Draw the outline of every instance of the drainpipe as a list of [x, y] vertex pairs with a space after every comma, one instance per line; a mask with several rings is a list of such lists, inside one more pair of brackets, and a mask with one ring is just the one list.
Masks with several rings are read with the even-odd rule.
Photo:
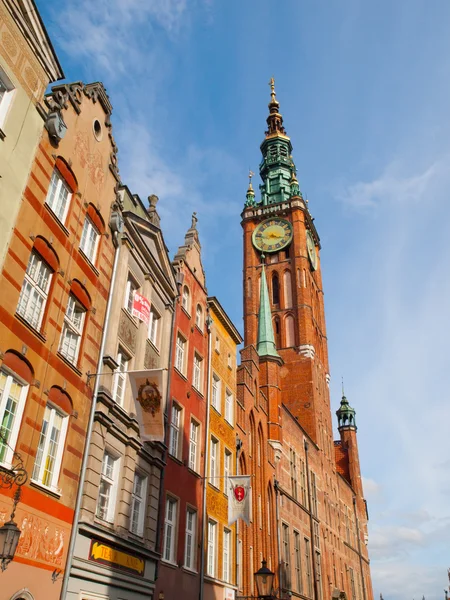
[[279, 497], [280, 493], [278, 481], [275, 479], [274, 483], [274, 487], [276, 496], [276, 511], [277, 533], [277, 541], [278, 563], [278, 572], [279, 581], [280, 597], [282, 596], [283, 584], [282, 556], [281, 555], [281, 527], [279, 515]]
[[205, 548], [205, 534], [207, 525], [206, 514], [206, 502], [207, 480], [207, 475], [209, 471], [209, 463], [208, 446], [210, 426], [209, 420], [210, 416], [210, 397], [212, 370], [211, 361], [211, 352], [212, 348], [211, 333], [212, 318], [208, 315], [206, 319], [206, 322], [208, 334], [208, 373], [206, 399], [206, 421], [204, 447], [204, 461], [202, 513], [201, 548], [200, 575], [200, 579], [199, 600], [203, 600], [204, 590], [203, 592], [204, 584]]
[[114, 260], [110, 283], [110, 288], [107, 303], [103, 331], [99, 353], [95, 383], [93, 391], [91, 407], [86, 435], [82, 462], [74, 512], [74, 516], [69, 545], [68, 549], [66, 566], [61, 589], [60, 600], [65, 600], [69, 581], [70, 571], [72, 567], [74, 550], [78, 529], [83, 492], [89, 455], [89, 451], [92, 434], [97, 401], [97, 396], [100, 384], [100, 376], [102, 372], [103, 364], [103, 359], [109, 324], [112, 301], [114, 293], [115, 282], [120, 251], [120, 229], [113, 229], [113, 242], [115, 246], [115, 251]]
[[310, 526], [311, 548], [312, 571], [313, 575], [314, 591], [314, 598], [318, 600], [320, 596], [318, 588], [317, 576], [316, 571], [315, 550], [314, 537], [313, 516], [311, 499], [310, 478], [308, 455], [309, 446], [306, 440], [304, 442], [305, 452], [307, 481], [308, 495]]
[[361, 550], [361, 542], [360, 537], [359, 522], [356, 509], [356, 498], [357, 497], [353, 496], [353, 506], [355, 518], [356, 527], [358, 543], [358, 550], [360, 566], [360, 571], [361, 575], [363, 592], [363, 596], [364, 600], [367, 600], [366, 593], [365, 579], [364, 577], [363, 564]]
[[[164, 496], [164, 481], [167, 464], [167, 456], [168, 450], [167, 443], [169, 416], [170, 394], [170, 390], [172, 374], [172, 358], [174, 331], [176, 312], [176, 304], [179, 294], [174, 299], [174, 307], [172, 319], [169, 348], [169, 363], [166, 396], [166, 403], [164, 415], [164, 446], [163, 459], [164, 467], [161, 471], [160, 480], [160, 486], [158, 504], [158, 518], [159, 526], [157, 527], [155, 545], [156, 551], [161, 554], [161, 544], [164, 519], [161, 518], [163, 514]], [[158, 579], [160, 563], [160, 559], [156, 562], [155, 573], [155, 581]]]
[[[238, 593], [239, 591], [239, 578], [242, 567], [239, 562], [239, 520], [240, 519], [236, 520], [235, 529], [236, 534], [235, 543], [235, 582]], [[236, 437], [236, 452], [235, 471], [236, 475], [239, 475], [239, 456], [242, 446], [242, 440], [238, 437]]]

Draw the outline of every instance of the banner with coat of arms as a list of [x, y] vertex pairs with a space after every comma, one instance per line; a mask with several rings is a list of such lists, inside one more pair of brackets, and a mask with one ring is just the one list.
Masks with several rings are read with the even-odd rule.
[[252, 505], [251, 498], [251, 476], [247, 475], [237, 475], [228, 478], [229, 491], [228, 498], [228, 524], [230, 525], [235, 522], [239, 518], [243, 519], [248, 524], [250, 524], [251, 518], [251, 509]]
[[154, 370], [132, 371], [128, 372], [130, 382], [135, 405], [137, 419], [140, 427], [140, 436], [143, 441], [147, 441], [164, 442], [164, 418], [166, 369], [152, 369]]

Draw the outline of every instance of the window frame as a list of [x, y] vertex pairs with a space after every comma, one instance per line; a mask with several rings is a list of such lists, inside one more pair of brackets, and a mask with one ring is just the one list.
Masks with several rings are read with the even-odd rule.
[[[188, 464], [189, 468], [195, 472], [199, 472], [199, 454], [200, 432], [200, 423], [195, 419], [192, 416], [190, 421], [189, 442], [189, 455]], [[195, 430], [195, 439], [194, 441], [192, 434]], [[192, 461], [192, 455], [194, 454], [194, 459]], [[194, 449], [194, 453], [193, 452], [193, 447]]]
[[190, 317], [191, 311], [191, 294], [188, 286], [185, 283], [182, 290], [181, 305], [185, 311]]
[[[138, 291], [140, 287], [135, 277], [134, 277], [129, 270], [127, 277], [127, 281], [125, 289], [125, 293], [123, 307], [130, 316], [135, 319], [132, 314], [133, 305], [134, 297], [134, 293]], [[130, 297], [131, 299], [131, 306], [130, 303]]]
[[[97, 257], [101, 234], [88, 214], [86, 214], [80, 239], [79, 249], [90, 263], [95, 266]], [[91, 257], [88, 253], [86, 247], [88, 243], [89, 243], [91, 230], [96, 235]], [[82, 244], [84, 239], [84, 245]]]
[[[196, 561], [197, 555], [196, 551], [197, 541], [197, 533], [198, 511], [192, 507], [188, 506], [186, 510], [185, 540], [184, 557], [184, 568], [185, 568], [196, 573]], [[192, 515], [192, 526], [189, 530], [189, 515]], [[190, 560], [188, 560], [188, 548], [190, 551]], [[190, 538], [190, 544], [188, 543]]]
[[0, 100], [0, 127], [3, 127], [6, 121], [11, 104], [15, 94], [16, 88], [6, 73], [4, 69], [0, 66], [0, 80], [3, 85], [5, 89], [3, 95]]
[[219, 485], [216, 484], [216, 479], [217, 479], [220, 478], [220, 443], [219, 439], [212, 435], [211, 434], [210, 441], [210, 450], [209, 473], [209, 478], [210, 484], [219, 490], [220, 483], [220, 479], [219, 480]]
[[222, 386], [222, 382], [219, 376], [215, 373], [213, 373], [212, 380], [211, 403], [212, 407], [221, 415]]
[[[175, 350], [175, 362], [174, 366], [177, 371], [184, 377], [186, 376], [187, 348], [188, 341], [182, 333], [178, 330], [176, 339]], [[179, 340], [180, 340], [182, 344], [179, 344]]]
[[[182, 420], [183, 414], [183, 410], [182, 406], [175, 401], [172, 402], [169, 426], [169, 446], [168, 450], [170, 455], [176, 459], [181, 460], [182, 454], [182, 443], [179, 442], [182, 438], [183, 425]], [[173, 419], [175, 411], [177, 414], [177, 418], [178, 422], [174, 423]], [[175, 435], [176, 435], [176, 449], [175, 453], [173, 452]]]
[[[31, 252], [24, 276], [17, 306], [16, 313], [20, 316], [36, 330], [40, 331], [47, 303], [54, 271], [51, 267], [37, 251], [33, 248]], [[42, 300], [37, 321], [31, 320], [27, 313], [33, 297], [32, 294], [37, 294]], [[37, 280], [33, 279], [29, 272], [32, 266], [32, 261], [35, 256], [37, 265], [34, 270], [34, 275], [40, 276], [41, 269], [46, 269], [48, 272], [45, 289], [41, 288]], [[24, 287], [26, 283], [30, 286], [30, 293], [26, 301], [24, 309], [21, 309], [21, 303], [24, 291]]]
[[[162, 556], [160, 559], [171, 564], [176, 564], [176, 558], [177, 550], [176, 546], [177, 534], [178, 520], [179, 500], [173, 496], [169, 495], [166, 495], [165, 511], [164, 516], [164, 526]], [[169, 521], [169, 505], [172, 505], [172, 517]], [[170, 544], [168, 549], [167, 543], [168, 539], [168, 530], [170, 526]], [[166, 559], [167, 549], [169, 550], [169, 557]]]
[[[227, 388], [225, 390], [225, 405], [224, 418], [230, 425], [234, 425], [234, 396], [232, 392]], [[226, 402], [230, 399], [232, 399], [228, 402]]]
[[[59, 347], [59, 353], [67, 359], [71, 364], [76, 365], [78, 362], [82, 339], [84, 331], [85, 321], [87, 312], [86, 308], [73, 293], [69, 293], [69, 296], [64, 318]], [[63, 350], [65, 337], [66, 333], [70, 333], [74, 336], [77, 336], [75, 355], [72, 359], [68, 354], [68, 353]], [[74, 304], [73, 314], [75, 314], [75, 309], [77, 306], [81, 308], [82, 315], [78, 329], [72, 318], [67, 317], [71, 300]]]
[[[72, 191], [62, 175], [56, 167], [53, 170], [46, 198], [45, 203], [61, 224], [65, 224], [72, 196]], [[62, 192], [64, 189], [67, 193], [67, 194], [64, 200], [62, 211], [57, 212], [58, 203], [62, 196]], [[54, 184], [54, 179], [57, 179], [56, 184]], [[52, 194], [53, 189], [54, 189], [54, 193]]]
[[[232, 530], [225, 526], [223, 530], [222, 551], [222, 577], [223, 581], [227, 583], [231, 583], [232, 575], [232, 546], [233, 548], [232, 539]], [[227, 540], [227, 544], [228, 548], [226, 546], [225, 540]]]
[[[4, 458], [0, 460], [0, 464], [9, 467], [12, 465], [14, 453], [22, 420], [27, 397], [29, 388], [29, 383], [25, 382], [6, 366], [2, 365], [0, 369], [0, 376], [3, 374], [6, 378], [5, 385], [0, 395], [0, 407], [1, 423], [3, 423], [5, 418], [5, 412], [9, 398], [12, 382], [14, 382], [21, 387], [17, 402], [17, 406], [9, 436], [6, 441], [7, 442]], [[2, 444], [0, 444], [0, 454], [2, 450]], [[4, 430], [1, 426], [0, 430]]]
[[203, 309], [201, 305], [197, 303], [196, 310], [196, 317], [195, 324], [200, 331], [203, 332], [204, 330], [204, 326]]
[[194, 351], [193, 364], [192, 386], [201, 394], [203, 395], [203, 368], [204, 360], [202, 356], [198, 352]]
[[[127, 353], [119, 346], [116, 361], [118, 365], [117, 369], [115, 369], [113, 377], [113, 384], [112, 397], [115, 403], [123, 408], [124, 405], [127, 387], [127, 376], [129, 364], [131, 359]], [[121, 389], [121, 393], [119, 393], [119, 381], [121, 381], [123, 386]]]
[[[148, 476], [137, 469], [134, 474], [133, 485], [131, 496], [130, 525], [129, 529], [131, 533], [140, 537], [144, 536], [146, 505], [146, 496], [148, 480]], [[134, 518], [134, 512], [137, 505], [139, 506], [136, 531], [133, 528]], [[137, 478], [141, 480], [141, 496], [138, 496], [136, 489], [136, 480]]]
[[[206, 574], [211, 577], [216, 578], [217, 564], [217, 531], [218, 525], [216, 521], [212, 519], [208, 519], [207, 554], [207, 563]], [[211, 532], [214, 534], [211, 536]]]
[[[108, 449], [105, 449], [102, 460], [102, 466], [100, 474], [100, 479], [99, 490], [95, 515], [97, 519], [107, 523], [113, 524], [115, 520], [115, 516], [117, 505], [118, 477], [120, 458]], [[110, 486], [108, 500], [105, 518], [99, 514], [100, 506], [100, 497], [101, 499], [100, 490], [104, 480]], [[112, 474], [112, 478], [104, 472], [105, 468], [105, 456], [109, 456], [113, 460]]]
[[[63, 455], [67, 434], [69, 416], [57, 406], [50, 402], [46, 403], [45, 411], [49, 408], [50, 414], [48, 422], [47, 431], [42, 451], [41, 460], [37, 476], [35, 476], [36, 465], [43, 433], [42, 428], [44, 422], [45, 412], [43, 418], [38, 444], [38, 448], [34, 462], [31, 480], [36, 483], [60, 494], [60, 491], [57, 485], [58, 484], [62, 463]], [[61, 418], [61, 427], [59, 431], [59, 436], [56, 448], [56, 453], [54, 459], [53, 471], [51, 472], [49, 484], [44, 482], [45, 468], [48, 463], [49, 449], [51, 442], [51, 435], [55, 420], [56, 414]]]
[[160, 347], [160, 330], [161, 316], [159, 312], [152, 306], [150, 310], [150, 315], [148, 329], [148, 339], [158, 351]]

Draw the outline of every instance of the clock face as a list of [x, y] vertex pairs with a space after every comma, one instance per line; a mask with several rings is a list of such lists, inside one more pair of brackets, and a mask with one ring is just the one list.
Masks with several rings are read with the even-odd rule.
[[292, 240], [293, 233], [291, 223], [285, 219], [277, 218], [271, 218], [259, 224], [254, 231], [252, 238], [254, 246], [259, 250], [263, 252], [274, 253], [286, 247]]
[[306, 233], [307, 250], [311, 265], [312, 269], [316, 271], [317, 265], [317, 257], [314, 239], [312, 234], [308, 229]]

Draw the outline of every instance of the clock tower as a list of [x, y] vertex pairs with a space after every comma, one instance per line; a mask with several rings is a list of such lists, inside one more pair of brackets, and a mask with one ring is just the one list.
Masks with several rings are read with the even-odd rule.
[[280, 369], [281, 401], [302, 425], [313, 440], [317, 443], [319, 425], [332, 431], [328, 387], [329, 373], [320, 258], [320, 240], [306, 200], [301, 193], [292, 156], [292, 145], [284, 127], [272, 78], [267, 129], [261, 146], [262, 158], [259, 169], [262, 182], [259, 188], [261, 200], [257, 200], [250, 180], [242, 220], [244, 235], [244, 324], [245, 346], [257, 345], [261, 271], [264, 262], [276, 349], [283, 362]]

